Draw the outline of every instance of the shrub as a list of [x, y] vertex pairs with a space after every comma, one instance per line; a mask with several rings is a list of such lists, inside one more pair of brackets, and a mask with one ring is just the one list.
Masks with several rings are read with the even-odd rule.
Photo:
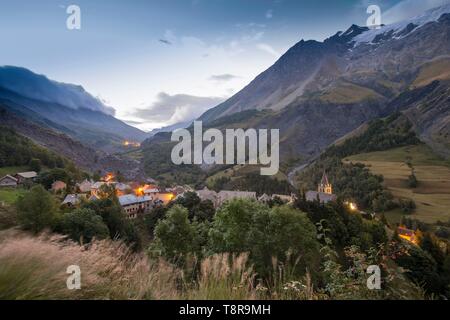
[[47, 228], [53, 228], [57, 222], [58, 215], [55, 202], [51, 194], [46, 191], [40, 184], [34, 187], [27, 193], [19, 198], [16, 205], [17, 208], [18, 220], [21, 226], [25, 229], [38, 233]]
[[190, 253], [197, 251], [194, 246], [196, 235], [197, 237], [195, 226], [188, 220], [188, 210], [182, 206], [176, 205], [168, 211], [165, 219], [159, 221], [154, 232], [155, 242], [153, 245], [153, 250], [158, 251], [164, 257], [170, 261], [174, 261], [177, 259], [185, 257]]
[[107, 227], [102, 220], [103, 219], [92, 210], [88, 209], [77, 209], [73, 211], [64, 214], [61, 224], [63, 233], [69, 235], [72, 240], [77, 241], [81, 243], [86, 243], [90, 242], [93, 238], [100, 239], [106, 239], [109, 235], [109, 231]]

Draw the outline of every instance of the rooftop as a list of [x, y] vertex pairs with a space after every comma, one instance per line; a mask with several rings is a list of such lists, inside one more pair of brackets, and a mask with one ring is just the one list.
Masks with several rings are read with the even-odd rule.
[[320, 199], [318, 200], [322, 203], [326, 203], [337, 200], [336, 199], [336, 196], [332, 194], [330, 194], [314, 191], [309, 191], [305, 194], [307, 202], [308, 201], [316, 201], [318, 197]]
[[134, 195], [130, 194], [129, 195], [125, 195], [118, 197], [119, 201], [119, 203], [123, 206], [142, 203], [151, 201], [153, 199], [149, 196], [142, 196], [138, 197]]
[[37, 173], [33, 171], [28, 171], [30, 172], [25, 172], [17, 173], [17, 175], [23, 178], [29, 179], [34, 178], [37, 176]]
[[19, 180], [14, 177], [10, 175], [6, 175], [0, 178], [0, 180], [2, 180], [8, 178], [12, 180], [17, 182]]

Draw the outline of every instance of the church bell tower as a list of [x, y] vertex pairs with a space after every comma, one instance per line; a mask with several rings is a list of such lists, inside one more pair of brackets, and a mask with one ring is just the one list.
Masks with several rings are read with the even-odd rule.
[[318, 186], [318, 192], [323, 193], [329, 194], [333, 194], [332, 186], [329, 182], [326, 172], [324, 171], [320, 184]]

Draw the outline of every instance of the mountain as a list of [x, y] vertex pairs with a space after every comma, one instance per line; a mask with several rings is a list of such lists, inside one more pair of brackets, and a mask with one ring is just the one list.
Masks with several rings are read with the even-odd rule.
[[450, 82], [450, 5], [430, 10], [415, 18], [372, 30], [354, 25], [344, 32], [339, 32], [322, 42], [302, 40], [286, 52], [274, 65], [254, 79], [250, 84], [228, 100], [203, 114], [199, 119], [210, 125], [220, 122], [220, 128], [236, 127], [236, 119], [246, 127], [259, 128], [280, 128], [280, 152], [284, 162], [296, 159], [308, 160], [316, 156], [330, 144], [372, 119], [383, 117], [398, 111], [402, 112], [410, 118], [420, 138], [427, 142], [440, 154], [449, 156], [450, 139], [448, 97]]
[[112, 155], [100, 150], [89, 147], [65, 134], [50, 128], [55, 125], [48, 122], [41, 122], [35, 119], [31, 122], [21, 115], [11, 112], [0, 104], [0, 124], [5, 127], [12, 129], [16, 134], [28, 138], [38, 145], [58, 155], [69, 159], [79, 167], [87, 172], [93, 173], [99, 171], [103, 173], [120, 171], [124, 176], [129, 178], [142, 177], [141, 167], [139, 162], [123, 155], [118, 154]]
[[44, 125], [54, 130], [61, 132], [94, 148], [100, 148], [106, 151], [114, 151], [122, 144], [123, 140], [142, 142], [148, 135], [138, 129], [128, 125], [114, 117], [114, 108], [104, 105], [101, 101], [85, 91], [83, 87], [54, 81], [23, 68], [5, 66], [0, 68], [0, 102], [3, 108], [26, 120]]
[[181, 129], [189, 127], [192, 123], [192, 121], [189, 121], [185, 122], [181, 122], [168, 126], [157, 129], [154, 129], [148, 133], [152, 136], [158, 133], [166, 132], [170, 132], [174, 131], [178, 129]]

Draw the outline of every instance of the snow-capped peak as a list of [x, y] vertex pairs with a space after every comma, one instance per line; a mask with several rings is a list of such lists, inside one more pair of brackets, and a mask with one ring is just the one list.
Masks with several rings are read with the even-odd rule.
[[429, 10], [420, 15], [413, 18], [388, 25], [383, 26], [378, 29], [373, 29], [362, 33], [353, 38], [352, 40], [355, 41], [355, 46], [365, 43], [372, 43], [377, 38], [382, 37], [385, 35], [389, 35], [393, 38], [400, 38], [407, 35], [412, 31], [417, 29], [430, 22], [437, 21], [442, 15], [446, 13], [450, 13], [450, 4], [448, 4], [443, 6], [437, 7]]

